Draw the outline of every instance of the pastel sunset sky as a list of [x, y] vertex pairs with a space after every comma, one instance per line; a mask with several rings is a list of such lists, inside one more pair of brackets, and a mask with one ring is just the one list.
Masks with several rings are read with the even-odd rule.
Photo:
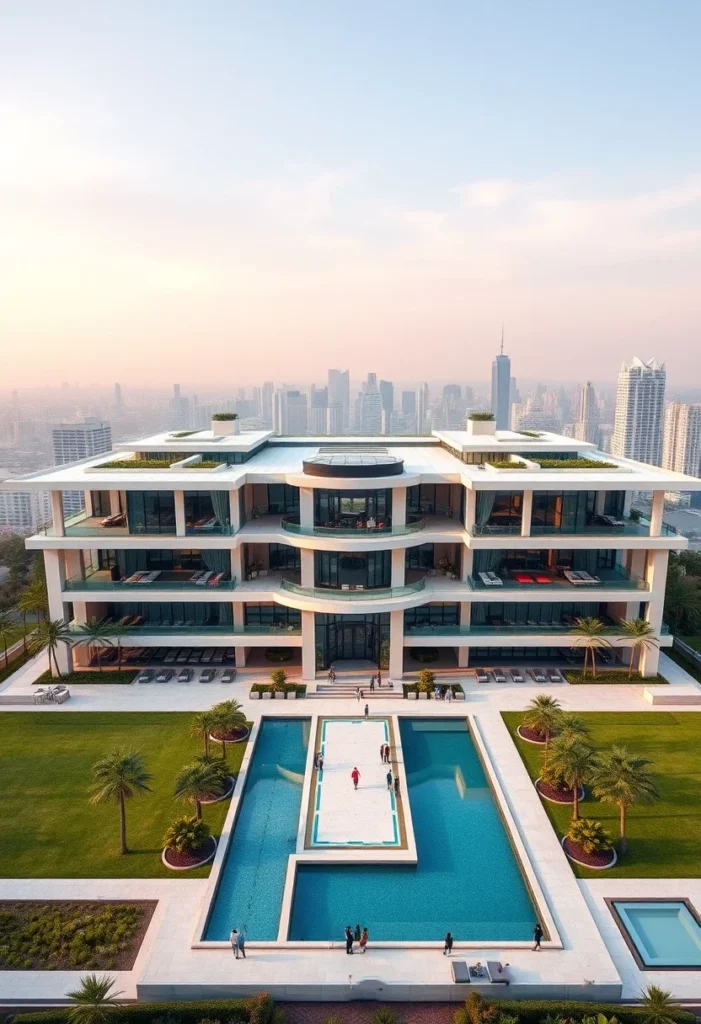
[[485, 379], [503, 322], [515, 373], [529, 377], [614, 379], [622, 358], [666, 359], [670, 381], [701, 386], [701, 82], [698, 66], [701, 13], [699, 0], [587, 0], [459, 0], [6, 0], [0, 7], [0, 335], [6, 386], [105, 379], [153, 385], [176, 379], [196, 385], [323, 378], [328, 365], [411, 379]]

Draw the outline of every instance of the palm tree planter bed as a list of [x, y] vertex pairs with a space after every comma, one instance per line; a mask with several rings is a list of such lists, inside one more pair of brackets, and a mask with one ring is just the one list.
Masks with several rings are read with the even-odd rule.
[[660, 674], [641, 677], [637, 674], [630, 678], [627, 670], [609, 670], [597, 671], [597, 675], [593, 677], [589, 674], [585, 676], [581, 670], [564, 669], [563, 674], [567, 682], [574, 685], [583, 684], [592, 685], [619, 684], [617, 685], [628, 684], [644, 685], [651, 684], [668, 684], [667, 678]]
[[603, 870], [613, 867], [617, 861], [617, 854], [614, 848], [608, 850], [589, 852], [585, 851], [581, 846], [572, 842], [566, 835], [561, 842], [562, 847], [569, 859], [582, 866], [597, 870]]
[[210, 733], [209, 736], [210, 741], [220, 743], [239, 743], [245, 741], [248, 737], [250, 733], [250, 727], [243, 729], [239, 729], [225, 732]]
[[181, 852], [169, 847], [163, 849], [161, 858], [164, 865], [172, 870], [183, 871], [197, 868], [206, 865], [214, 858], [217, 844], [215, 837], [209, 837], [208, 841], [199, 849]]
[[207, 805], [217, 803], [230, 798], [234, 789], [236, 780], [233, 776], [229, 776], [229, 783], [227, 789], [221, 795], [212, 794], [208, 796], [205, 796], [200, 799], [200, 803]]
[[[548, 784], [538, 777], [534, 784], [537, 791], [542, 798], [556, 804], [574, 804], [574, 791], [570, 788], [557, 788]], [[579, 786], [579, 799], [583, 800], [585, 796], [585, 791], [583, 786]]]
[[544, 745], [546, 741], [545, 736], [534, 730], [530, 729], [523, 725], [519, 725], [517, 731], [520, 738], [529, 743], [540, 745]]

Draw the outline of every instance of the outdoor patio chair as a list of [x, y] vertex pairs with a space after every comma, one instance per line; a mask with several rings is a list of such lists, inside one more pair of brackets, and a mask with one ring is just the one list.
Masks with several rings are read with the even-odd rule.
[[451, 971], [454, 983], [459, 984], [470, 984], [470, 977], [468, 965], [465, 961], [457, 961], [453, 960], [451, 963]]
[[495, 669], [493, 675], [494, 673], [494, 678], [497, 683], [506, 683], [507, 679], [506, 675], [503, 670], [499, 669]]
[[514, 683], [524, 683], [524, 676], [519, 670], [511, 669], [510, 674]]

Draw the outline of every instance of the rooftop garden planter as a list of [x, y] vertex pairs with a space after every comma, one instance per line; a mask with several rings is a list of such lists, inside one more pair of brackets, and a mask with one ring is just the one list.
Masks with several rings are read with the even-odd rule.
[[212, 434], [219, 436], [230, 436], [239, 434], [240, 427], [238, 413], [231, 413], [224, 412], [220, 413], [216, 413], [212, 416], [211, 425]]
[[202, 470], [215, 471], [227, 468], [227, 464], [214, 460], [202, 460], [188, 463], [188, 464], [181, 467], [188, 470]]
[[518, 433], [524, 436], [531, 438], [539, 438], [543, 436], [542, 432], [535, 431], [529, 430], [519, 430]]
[[584, 458], [570, 459], [563, 460], [555, 459], [539, 458], [537, 464], [540, 469], [547, 470], [616, 470], [620, 468], [617, 465], [609, 462]]
[[487, 436], [495, 434], [495, 420], [492, 413], [484, 412], [471, 413], [467, 420], [467, 434], [473, 436]]
[[527, 462], [519, 460], [497, 460], [499, 461], [484, 462], [485, 469], [499, 472], [501, 471], [524, 470], [530, 468]]
[[173, 464], [173, 456], [165, 456], [163, 460], [129, 458], [112, 460], [93, 467], [88, 467], [87, 471], [119, 470], [138, 471], [142, 470], [157, 471], [169, 471]]

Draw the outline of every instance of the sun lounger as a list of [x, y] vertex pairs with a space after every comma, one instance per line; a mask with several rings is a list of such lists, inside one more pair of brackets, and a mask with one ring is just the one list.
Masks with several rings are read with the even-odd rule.
[[492, 984], [502, 984], [509, 985], [512, 979], [509, 965], [503, 965], [501, 962], [488, 960], [486, 964], [489, 979]]
[[506, 674], [500, 669], [495, 669], [493, 675], [494, 673], [494, 678], [497, 683], [506, 683], [507, 679]]
[[541, 669], [531, 669], [530, 673], [532, 677], [536, 683], [544, 683], [547, 681], [546, 677], [544, 673]]
[[514, 683], [524, 683], [524, 677], [520, 671], [512, 669], [510, 672], [510, 674]]
[[453, 960], [451, 963], [451, 970], [454, 983], [459, 984], [469, 984], [470, 980], [469, 967], [465, 961], [457, 961]]

